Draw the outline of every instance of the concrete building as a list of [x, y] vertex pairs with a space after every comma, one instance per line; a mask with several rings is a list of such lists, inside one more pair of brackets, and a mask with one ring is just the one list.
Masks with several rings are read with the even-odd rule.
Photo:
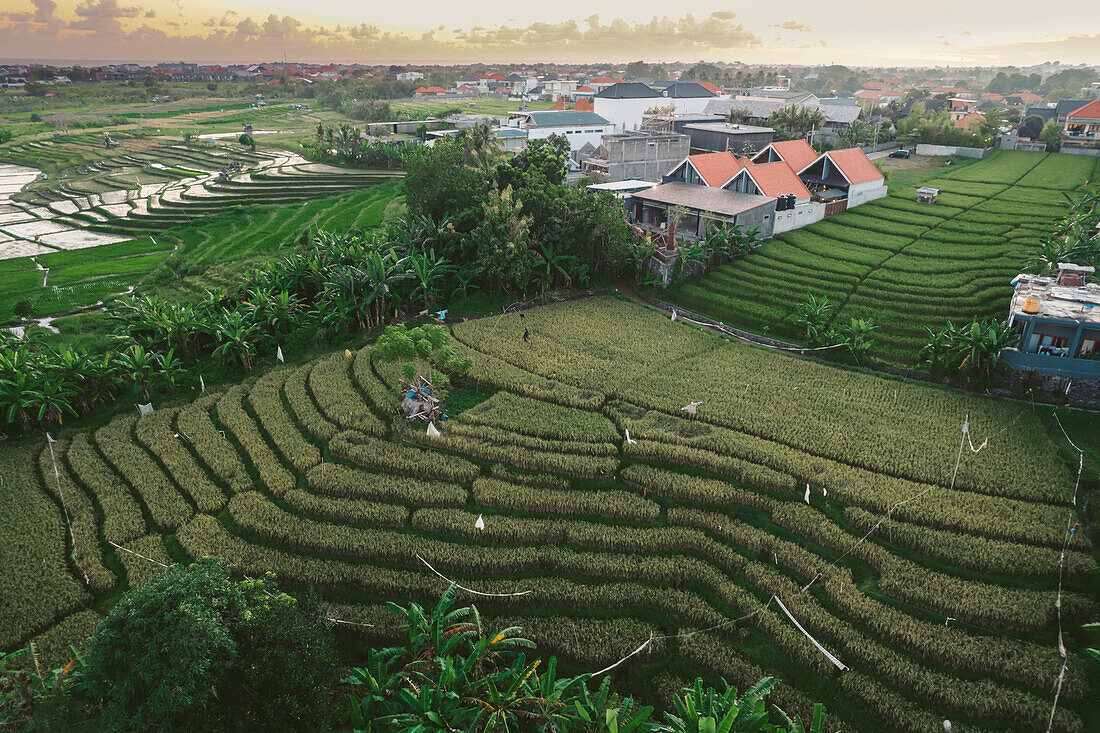
[[[770, 236], [775, 200], [767, 197], [740, 193], [718, 188], [678, 182], [668, 182], [633, 194], [628, 203], [628, 218], [635, 225], [655, 235], [677, 240], [681, 238], [696, 239], [714, 228], [724, 225], [758, 229], [761, 238]], [[668, 209], [675, 206], [685, 208], [689, 214], [669, 231]]]
[[798, 95], [789, 100], [765, 99], [753, 97], [739, 97], [731, 99], [715, 99], [708, 103], [704, 111], [708, 114], [716, 114], [726, 118], [732, 109], [744, 112], [746, 121], [756, 124], [764, 122], [771, 114], [780, 108], [793, 105], [800, 108], [807, 108], [821, 111], [826, 116], [826, 122], [823, 128], [815, 131], [814, 142], [832, 145], [836, 144], [839, 132], [847, 129], [862, 116], [862, 110], [858, 105], [843, 103], [824, 103], [814, 95]]
[[692, 153], [721, 152], [729, 151], [742, 155], [751, 155], [759, 151], [771, 143], [774, 137], [774, 130], [771, 128], [738, 123], [716, 122], [698, 122], [685, 124], [683, 130], [690, 136]]
[[676, 114], [697, 114], [702, 113], [709, 102], [718, 98], [718, 94], [695, 82], [674, 82], [659, 92], [663, 99], [660, 105], [665, 106], [665, 100], [673, 107]]
[[1100, 284], [1089, 282], [1095, 269], [1061, 262], [1057, 278], [1021, 274], [1014, 281], [1016, 288], [1010, 305], [1009, 322], [1019, 336], [1018, 346], [1003, 350], [1002, 358], [1016, 370], [1043, 372], [1071, 378], [1100, 378]]
[[564, 135], [569, 142], [572, 151], [578, 151], [587, 145], [592, 149], [600, 145], [603, 136], [613, 132], [613, 126], [608, 120], [594, 112], [567, 110], [549, 110], [518, 113], [512, 120], [515, 126], [525, 130], [529, 140], [549, 137], [553, 134]]
[[[593, 100], [595, 113], [609, 121], [614, 127], [613, 132], [621, 133], [638, 129], [647, 110], [662, 106], [662, 98], [660, 94], [648, 86], [638, 82], [621, 82], [610, 85], [595, 94]], [[588, 84], [595, 89], [594, 81]]]
[[581, 155], [580, 160], [583, 170], [606, 175], [611, 182], [632, 179], [636, 180], [657, 181], [671, 168], [690, 153], [689, 137], [683, 134], [666, 133], [627, 132], [603, 136], [598, 148], [587, 155]]
[[1086, 146], [1100, 142], [1100, 100], [1094, 100], [1067, 114], [1066, 120], [1063, 130], [1062, 145], [1071, 147]]

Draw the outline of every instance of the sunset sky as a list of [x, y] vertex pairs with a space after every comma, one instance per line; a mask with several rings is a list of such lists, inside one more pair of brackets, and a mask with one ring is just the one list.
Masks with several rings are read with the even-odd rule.
[[707, 60], [848, 65], [1024, 65], [1042, 61], [1100, 64], [1100, 14], [1064, 8], [1064, 12], [1038, 12], [1034, 3], [1021, 0], [928, 0], [922, 3], [861, 0], [835, 4], [816, 2], [762, 3], [734, 6], [702, 1], [605, 0], [597, 4], [571, 0], [538, 3], [494, 0], [367, 3], [337, 0], [306, 3], [289, 0], [239, 0], [231, 4], [210, 0], [0, 0], [0, 59], [10, 60], [239, 62], [282, 59], [306, 61], [415, 63], [560, 61], [565, 62]]

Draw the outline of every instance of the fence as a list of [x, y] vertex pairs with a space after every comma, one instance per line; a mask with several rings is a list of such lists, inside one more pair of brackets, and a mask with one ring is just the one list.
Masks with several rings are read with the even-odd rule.
[[1063, 146], [1059, 152], [1076, 155], [1083, 155], [1096, 157], [1100, 157], [1100, 149], [1090, 148], [1083, 148], [1067, 147]]
[[983, 149], [979, 148], [948, 146], [940, 145], [918, 144], [916, 150], [916, 155], [943, 156], [948, 156], [955, 155], [980, 159], [986, 157], [992, 150], [992, 148]]
[[900, 148], [900, 144], [896, 141], [890, 141], [886, 142], [882, 142], [875, 145], [869, 145], [861, 146], [861, 150], [865, 153], [872, 153], [891, 149]]

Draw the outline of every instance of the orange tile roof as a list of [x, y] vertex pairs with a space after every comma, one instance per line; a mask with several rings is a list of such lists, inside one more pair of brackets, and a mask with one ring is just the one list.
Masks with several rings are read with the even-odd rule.
[[835, 150], [825, 153], [836, 167], [841, 171], [850, 184], [855, 184], [883, 179], [883, 175], [859, 148], [846, 148], [848, 149]]
[[588, 86], [582, 86], [577, 89], [577, 93], [595, 93], [595, 90]]
[[863, 85], [863, 89], [874, 90], [885, 90], [889, 88], [887, 85], [880, 81], [869, 81]]
[[575, 111], [594, 111], [594, 106], [591, 100], [581, 98], [577, 100], [572, 108]]
[[740, 159], [734, 154], [729, 151], [691, 155], [687, 158], [709, 187], [720, 187], [730, 180], [737, 172], [747, 165], [752, 165], [747, 159]]
[[1100, 119], [1100, 100], [1094, 100], [1071, 112], [1067, 117], [1071, 119]]
[[984, 115], [976, 112], [971, 112], [956, 121], [956, 125], [961, 128], [964, 127], [968, 127], [973, 124], [978, 123], [984, 120]]
[[[774, 142], [769, 145], [796, 173], [802, 170], [819, 157], [810, 144], [804, 138], [794, 140]], [[766, 147], [761, 153], [768, 149]]]
[[980, 95], [980, 98], [984, 101], [1003, 101], [1004, 97], [1003, 95], [996, 93], [985, 92]]
[[710, 82], [695, 82], [709, 91], [717, 95], [723, 94], [723, 90], [716, 85]]
[[548, 109], [553, 110], [564, 110], [566, 109], [565, 105], [565, 101], [563, 97], [559, 97], [556, 101], [553, 106]]
[[788, 194], [794, 194], [797, 199], [809, 199], [811, 194], [805, 185], [787, 163], [782, 161], [777, 162], [745, 166], [745, 171], [753, 180], [764, 196], [775, 197]]

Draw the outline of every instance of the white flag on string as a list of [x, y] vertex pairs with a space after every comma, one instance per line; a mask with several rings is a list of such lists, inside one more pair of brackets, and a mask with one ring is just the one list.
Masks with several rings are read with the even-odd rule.
[[441, 434], [439, 430], [434, 426], [434, 422], [429, 422], [426, 433], [428, 437], [439, 437]]
[[284, 363], [284, 358], [283, 353], [280, 346], [277, 345], [276, 359], [281, 363]]
[[205, 393], [205, 384], [202, 375], [200, 375], [199, 379], [201, 392]]
[[484, 530], [485, 526], [485, 523], [482, 515], [479, 515], [475, 523], [475, 528], [479, 530]]
[[631, 438], [628, 429], [624, 429], [625, 439], [627, 444], [635, 444], [638, 442]]
[[804, 497], [805, 503], [809, 504], [810, 502], [810, 487], [808, 483], [806, 485], [805, 493]]
[[671, 313], [671, 316], [670, 320], [674, 322], [677, 318], [677, 313], [674, 308]]
[[47, 431], [46, 436], [48, 443], [52, 443], [55, 442], [55, 438], [54, 440], [51, 435]]
[[144, 415], [153, 413], [154, 410], [152, 402], [144, 404], [136, 404], [140, 415], [144, 416]]

